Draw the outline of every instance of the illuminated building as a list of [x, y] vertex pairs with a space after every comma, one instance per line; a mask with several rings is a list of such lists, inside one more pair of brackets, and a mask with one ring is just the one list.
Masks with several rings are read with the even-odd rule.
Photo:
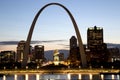
[[94, 62], [106, 62], [108, 59], [108, 53], [107, 46], [104, 42], [103, 37], [103, 28], [94, 26], [95, 27], [92, 27], [88, 28], [87, 33], [87, 47], [89, 51], [88, 53], [87, 51], [87, 56], [88, 54], [91, 60], [89, 61]]
[[1, 51], [0, 56], [0, 63], [10, 63], [15, 62], [15, 52], [13, 51]]
[[70, 51], [69, 55], [68, 60], [70, 60], [70, 64], [73, 66], [79, 66], [80, 64], [80, 58], [81, 60], [80, 56], [79, 47], [77, 45], [77, 40], [75, 36], [72, 36], [70, 39]]
[[88, 28], [87, 35], [87, 40], [88, 48], [91, 50], [93, 50], [97, 48], [97, 49], [101, 49], [103, 44], [103, 28], [97, 27], [96, 26]]
[[54, 59], [54, 63], [55, 65], [59, 65], [59, 53], [57, 49], [55, 50], [54, 51], [53, 57]]
[[59, 54], [58, 50], [54, 50], [54, 56], [53, 54], [54, 58], [54, 61], [59, 61]]
[[[23, 60], [23, 56], [25, 55], [23, 55], [25, 47], [25, 44], [26, 42], [22, 40], [22, 41], [19, 42], [17, 46], [17, 62], [22, 62]], [[29, 52], [27, 56], [25, 57], [28, 57], [28, 62], [31, 56], [29, 55], [31, 55], [32, 47], [31, 45], [29, 48]]]
[[44, 59], [44, 46], [42, 45], [36, 45], [34, 48], [35, 61], [38, 63], [41, 63]]
[[25, 41], [21, 41], [18, 43], [17, 50], [17, 62], [22, 62], [23, 60], [23, 54], [25, 47]]

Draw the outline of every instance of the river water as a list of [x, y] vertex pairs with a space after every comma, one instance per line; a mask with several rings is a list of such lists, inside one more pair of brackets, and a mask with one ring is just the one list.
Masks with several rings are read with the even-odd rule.
[[31, 74], [27, 73], [29, 74], [17, 74], [7, 75], [9, 74], [5, 75], [0, 75], [0, 80], [120, 80], [120, 75], [119, 74], [111, 75], [110, 74], [106, 75], [92, 74], [94, 75], [88, 74], [78, 74], [80, 73], [74, 74], [53, 74], [55, 73], [51, 74], [41, 74], [37, 73], [35, 74]]

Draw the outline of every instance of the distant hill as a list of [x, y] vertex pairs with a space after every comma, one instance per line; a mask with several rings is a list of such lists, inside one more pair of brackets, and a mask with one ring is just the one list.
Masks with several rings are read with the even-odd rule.
[[[53, 60], [53, 51], [55, 50], [47, 50], [49, 51], [45, 51], [45, 56], [47, 60]], [[108, 43], [107, 42], [107, 47], [110, 48], [119, 48], [120, 50], [120, 44]], [[66, 60], [69, 55], [69, 50], [59, 50], [60, 53], [64, 53], [64, 57]]]
[[107, 47], [110, 48], [117, 48], [115, 47], [120, 48], [120, 44], [111, 43], [107, 43]]
[[[54, 50], [47, 50], [49, 51], [45, 51], [45, 58], [48, 60], [53, 60], [53, 54]], [[69, 50], [59, 50], [59, 53], [64, 53], [64, 57], [66, 60], [69, 55]]]

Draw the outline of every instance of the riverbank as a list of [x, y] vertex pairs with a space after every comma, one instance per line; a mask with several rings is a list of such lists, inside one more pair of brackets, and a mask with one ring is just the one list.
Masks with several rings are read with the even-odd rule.
[[96, 74], [105, 73], [109, 73], [120, 74], [120, 69], [73, 69], [59, 70], [44, 70], [39, 69], [35, 70], [0, 70], [0, 74], [35, 74], [40, 73], [38, 74], [43, 74], [52, 73], [50, 74], [59, 73], [65, 74], [63, 73], [67, 74], [65, 73], [69, 73], [76, 74], [74, 73], [87, 74], [85, 73], [90, 74]]

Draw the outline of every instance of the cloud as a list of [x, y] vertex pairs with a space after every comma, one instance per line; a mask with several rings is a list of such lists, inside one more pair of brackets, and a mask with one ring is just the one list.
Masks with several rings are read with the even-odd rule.
[[[44, 43], [48, 43], [59, 42], [66, 41], [64, 40], [45, 40], [43, 41], [31, 41], [31, 44], [35, 44]], [[19, 42], [20, 41], [0, 41], [0, 45], [17, 45]]]
[[1, 40], [0, 45], [14, 45], [18, 44], [18, 41], [2, 41]]
[[62, 44], [58, 44], [56, 45], [65, 46], [63, 47], [68, 49], [70, 45]]

